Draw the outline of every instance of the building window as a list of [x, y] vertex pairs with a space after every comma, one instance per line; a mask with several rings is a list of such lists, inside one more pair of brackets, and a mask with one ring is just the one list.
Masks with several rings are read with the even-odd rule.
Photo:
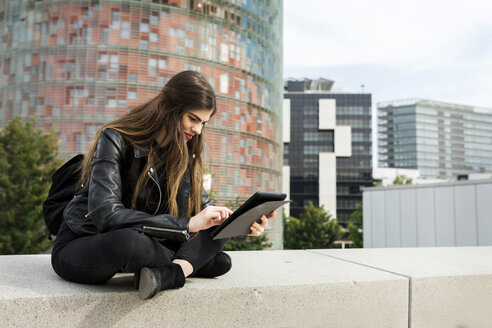
[[220, 77], [220, 92], [223, 93], [227, 94], [229, 89], [229, 77], [227, 73], [222, 73]]
[[137, 92], [135, 91], [128, 91], [127, 94], [127, 98], [130, 99], [136, 99], [137, 97]]
[[104, 44], [108, 44], [109, 36], [109, 30], [107, 28], [103, 28], [101, 31], [101, 43]]
[[116, 70], [118, 69], [118, 65], [119, 57], [118, 55], [111, 55], [110, 58], [110, 69], [112, 70]]
[[152, 75], [156, 74], [157, 72], [157, 60], [154, 58], [149, 58], [148, 65], [148, 73]]
[[149, 40], [152, 42], [158, 42], [158, 34], [156, 33], [150, 33]]
[[148, 48], [148, 41], [146, 40], [140, 40], [140, 47], [146, 49]]
[[119, 29], [120, 25], [120, 12], [118, 11], [113, 11], [112, 14], [112, 26], [110, 26], [114, 29]]
[[90, 142], [94, 136], [99, 126], [91, 124], [86, 126], [85, 141]]
[[147, 23], [141, 23], [140, 26], [140, 32], [148, 33], [149, 31], [149, 24]]
[[107, 101], [107, 106], [110, 107], [116, 107], [117, 104], [116, 99], [112, 98], [108, 98]]
[[191, 70], [195, 71], [200, 72], [200, 66], [191, 64], [185, 64], [185, 70]]
[[78, 152], [82, 152], [83, 150], [83, 137], [81, 133], [77, 133], [75, 134], [76, 144], [76, 151]]
[[108, 59], [108, 55], [106, 54], [100, 54], [99, 58], [99, 62], [102, 63], [107, 63]]
[[126, 21], [123, 21], [121, 24], [121, 32], [120, 34], [121, 38], [125, 38], [126, 39], [130, 38], [130, 29], [131, 25], [130, 22]]

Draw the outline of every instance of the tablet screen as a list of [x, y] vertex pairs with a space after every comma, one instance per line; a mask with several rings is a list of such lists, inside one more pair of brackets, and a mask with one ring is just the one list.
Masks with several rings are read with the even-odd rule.
[[235, 211], [231, 214], [227, 220], [226, 220], [214, 230], [212, 231], [211, 235], [214, 236], [216, 235], [226, 227], [238, 217], [253, 208], [264, 203], [272, 201], [282, 201], [288, 196], [284, 193], [266, 192], [259, 191], [254, 194], [248, 199]]

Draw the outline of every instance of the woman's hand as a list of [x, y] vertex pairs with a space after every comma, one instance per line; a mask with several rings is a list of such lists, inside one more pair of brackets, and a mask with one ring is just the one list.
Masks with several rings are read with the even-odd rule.
[[208, 206], [196, 215], [191, 218], [189, 224], [189, 232], [196, 232], [201, 230], [205, 230], [213, 226], [221, 224], [223, 221], [229, 217], [229, 215], [233, 213], [229, 208], [221, 206]]
[[264, 214], [260, 217], [261, 223], [255, 222], [250, 226], [251, 233], [247, 235], [249, 236], [260, 236], [264, 231], [267, 227], [268, 223], [268, 220], [272, 219], [276, 216], [276, 212], [272, 211], [267, 218]]

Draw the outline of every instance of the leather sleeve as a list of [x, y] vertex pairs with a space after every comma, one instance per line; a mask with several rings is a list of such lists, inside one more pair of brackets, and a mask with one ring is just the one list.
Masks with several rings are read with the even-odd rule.
[[190, 218], [178, 217], [168, 214], [163, 214], [154, 216], [142, 211], [125, 208], [122, 202], [122, 177], [120, 175], [125, 144], [123, 138], [117, 131], [110, 129], [106, 129], [102, 133], [98, 141], [97, 147], [91, 165], [91, 176], [89, 185], [88, 200], [88, 212], [87, 217], [92, 220], [98, 232], [103, 232], [124, 227], [138, 227], [145, 231], [145, 227], [151, 227], [160, 229], [158, 233], [151, 233], [164, 238], [179, 240], [185, 240], [189, 239], [189, 232], [188, 227]]

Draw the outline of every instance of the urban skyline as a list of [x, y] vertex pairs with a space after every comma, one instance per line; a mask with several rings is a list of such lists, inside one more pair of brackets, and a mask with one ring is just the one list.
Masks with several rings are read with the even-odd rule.
[[[281, 40], [282, 33], [269, 33], [267, 26], [272, 21], [259, 19], [259, 24], [249, 18], [271, 11], [274, 23], [281, 24], [281, 6], [262, 7], [255, 1], [232, 1], [219, 6], [212, 2], [175, 1], [135, 2], [115, 8], [105, 8], [109, 3], [103, 2], [85, 5], [72, 2], [51, 16], [35, 10], [28, 15], [11, 18], [9, 12], [28, 3], [17, 2], [11, 7], [8, 0], [1, 1], [8, 10], [2, 12], [1, 20], [15, 22], [2, 33], [2, 50], [8, 49], [10, 53], [4, 54], [1, 71], [4, 75], [4, 96], [0, 104], [5, 120], [11, 118], [16, 107], [21, 114], [29, 113], [44, 116], [61, 116], [60, 112], [82, 118], [84, 123], [83, 130], [73, 132], [74, 124], [66, 121], [54, 123], [66, 126], [70, 133], [61, 133], [62, 151], [66, 156], [84, 150], [92, 135], [106, 118], [118, 116], [127, 109], [148, 98], [158, 89], [153, 84], [162, 85], [172, 73], [184, 69], [200, 70], [209, 77], [226, 109], [222, 116], [216, 118], [210, 128], [211, 149], [220, 149], [220, 152], [209, 152], [213, 158], [211, 162], [216, 181], [219, 197], [232, 199], [232, 195], [240, 194], [244, 196], [251, 193], [253, 187], [271, 190], [278, 188], [280, 169], [264, 170], [259, 168], [274, 167], [282, 158], [279, 146], [279, 132], [275, 127], [280, 125], [279, 103], [276, 99], [276, 85], [282, 75], [274, 71], [282, 61]], [[337, 93], [371, 94], [371, 86], [363, 84], [349, 90], [340, 89], [338, 79], [334, 89]], [[237, 131], [256, 136], [249, 142], [242, 137], [232, 143], [224, 134], [238, 136]], [[224, 161], [238, 162], [243, 171], [222, 165]], [[33, 3], [33, 8], [49, 8], [50, 0]], [[36, 51], [16, 51], [30, 42], [36, 46]], [[290, 51], [285, 54], [285, 72], [289, 70], [290, 56], [298, 54]], [[332, 59], [342, 69], [346, 68], [336, 53]], [[285, 33], [286, 46], [295, 39], [295, 35]], [[306, 35], [307, 41], [320, 34], [316, 29]], [[216, 36], [225, 31], [224, 35], [212, 41], [203, 35]], [[264, 41], [272, 34], [274, 43], [268, 45]], [[91, 53], [94, 43], [104, 46]], [[47, 129], [54, 124], [46, 119], [43, 123]], [[333, 49], [330, 56], [340, 48], [335, 41]], [[378, 149], [373, 133], [373, 153]], [[255, 167], [262, 172], [242, 172]], [[236, 154], [231, 152], [230, 147], [242, 149]], [[84, 122], [86, 115], [91, 115], [92, 122]], [[327, 33], [325, 43], [330, 43], [331, 34]], [[88, 110], [83, 115], [76, 111], [81, 108]], [[284, 23], [289, 22], [289, 8]], [[200, 26], [205, 19], [210, 26]], [[223, 25], [212, 23], [222, 19]], [[69, 16], [74, 9], [78, 16]], [[366, 58], [375, 58], [371, 51]], [[376, 121], [373, 110], [373, 131]], [[346, 56], [351, 61], [358, 56]], [[360, 17], [355, 9], [353, 17]], [[56, 1], [61, 7], [65, 1]], [[223, 67], [232, 68], [232, 74]], [[330, 80], [336, 76], [326, 75]], [[325, 68], [320, 64], [320, 72]], [[121, 84], [122, 76], [126, 84]], [[44, 84], [39, 81], [54, 82]]]
[[[382, 0], [371, 1], [357, 0], [346, 2], [310, 0], [310, 6], [303, 6], [296, 0], [284, 0], [284, 78], [306, 78], [315, 79], [322, 77], [335, 80], [334, 89], [340, 92], [365, 92], [373, 94], [373, 117], [377, 118], [376, 103], [398, 99], [423, 98], [476, 107], [492, 108], [492, 95], [489, 87], [492, 83], [492, 45], [488, 40], [492, 32], [492, 22], [488, 14], [492, 9], [492, 3], [485, 0], [473, 0], [466, 2], [456, 0], [431, 2], [423, 0], [412, 1], [398, 0], [390, 2]], [[377, 167], [377, 135], [373, 133], [373, 166]], [[371, 129], [377, 131], [376, 118]]]

